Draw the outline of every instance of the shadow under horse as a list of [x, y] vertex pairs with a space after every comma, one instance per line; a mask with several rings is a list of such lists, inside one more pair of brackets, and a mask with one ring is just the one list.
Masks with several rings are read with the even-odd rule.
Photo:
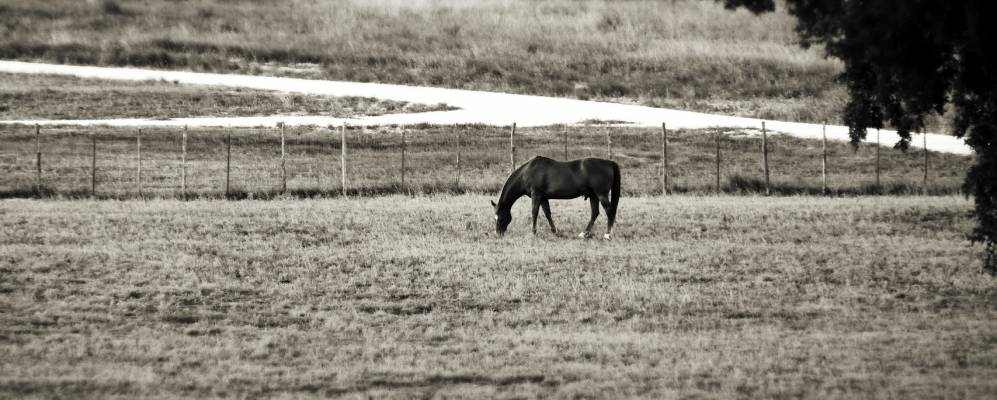
[[532, 199], [532, 217], [533, 233], [536, 234], [536, 226], [538, 211], [541, 207], [553, 233], [557, 233], [551, 214], [548, 199], [571, 199], [583, 196], [589, 200], [591, 207], [591, 218], [585, 230], [578, 236], [591, 238], [593, 225], [599, 214], [599, 204], [604, 208], [608, 221], [608, 227], [604, 238], [610, 239], [620, 197], [621, 183], [620, 168], [616, 162], [610, 160], [591, 158], [563, 162], [538, 156], [516, 169], [509, 177], [503, 187], [497, 204], [491, 201], [496, 213], [496, 231], [500, 236], [504, 234], [512, 219], [511, 208], [520, 197], [527, 196]]

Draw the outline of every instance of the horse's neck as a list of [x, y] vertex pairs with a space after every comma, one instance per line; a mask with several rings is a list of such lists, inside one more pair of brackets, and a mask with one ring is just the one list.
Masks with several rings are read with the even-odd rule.
[[511, 177], [507, 181], [502, 190], [497, 208], [507, 210], [511, 208], [516, 201], [525, 194], [525, 192], [522, 187], [520, 178], [520, 174], [516, 173]]

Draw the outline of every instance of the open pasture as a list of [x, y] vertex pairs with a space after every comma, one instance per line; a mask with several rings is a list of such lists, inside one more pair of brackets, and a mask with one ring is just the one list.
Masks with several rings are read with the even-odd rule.
[[[496, 239], [488, 195], [264, 201], [101, 201], [3, 200], [0, 209], [0, 397], [278, 397], [381, 396], [402, 398], [457, 395], [464, 397], [695, 397], [984, 398], [997, 390], [997, 281], [980, 277], [980, 248], [968, 242], [971, 202], [961, 197], [866, 197], [835, 199], [804, 197], [623, 197], [614, 241], [529, 235], [526, 201], [517, 204], [508, 236]], [[554, 217], [563, 231], [577, 233], [588, 219], [584, 200], [553, 202]]]
[[[0, 125], [0, 398], [989, 398], [997, 394], [997, 280], [982, 274], [982, 245], [971, 242], [973, 199], [960, 195], [972, 157], [827, 142], [827, 197], [822, 194], [822, 142], [775, 134], [767, 137], [773, 196], [764, 196], [761, 136], [751, 129], [668, 130], [668, 185], [662, 184], [662, 131], [617, 125], [573, 101], [570, 121], [593, 118], [579, 126], [519, 127], [510, 163], [510, 127], [417, 125], [368, 127], [141, 128], [73, 126]], [[611, 101], [781, 120], [835, 123], [845, 102], [841, 62], [824, 58], [820, 47], [801, 49], [782, 1], [774, 14], [724, 10], [716, 1], [506, 0], [170, 0], [25, 0], [0, 3], [0, 59], [405, 84]], [[56, 76], [0, 74], [0, 119], [305, 115], [350, 117], [451, 109], [435, 104], [180, 85], [179, 81], [103, 81]], [[528, 198], [517, 203], [508, 235], [497, 238], [491, 205], [511, 169], [535, 156], [611, 158], [622, 166], [623, 195], [612, 241], [576, 238], [588, 220], [589, 206], [583, 199], [551, 202], [560, 235], [551, 234], [541, 216], [536, 237], [530, 234]], [[496, 106], [492, 120], [543, 113], [524, 101], [517, 116]], [[948, 131], [950, 114], [926, 122], [930, 131]], [[606, 229], [604, 214], [595, 225], [596, 238]]]

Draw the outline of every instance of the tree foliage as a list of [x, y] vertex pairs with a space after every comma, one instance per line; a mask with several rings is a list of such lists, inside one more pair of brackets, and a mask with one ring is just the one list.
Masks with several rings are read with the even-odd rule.
[[[867, 128], [881, 127], [885, 122], [899, 131], [901, 140], [896, 146], [905, 150], [910, 143], [910, 132], [924, 127], [925, 117], [932, 113], [941, 113], [951, 103], [955, 116], [952, 134], [964, 138], [976, 153], [976, 163], [967, 174], [966, 189], [975, 196], [977, 224], [973, 238], [987, 245], [986, 266], [992, 271], [997, 270], [997, 181], [997, 148], [993, 145], [997, 134], [997, 2], [988, 0], [785, 0], [788, 12], [799, 20], [797, 28], [803, 46], [823, 44], [828, 55], [841, 59], [846, 67], [841, 77], [847, 88], [850, 99], [844, 110], [844, 120], [849, 127], [853, 144], [865, 138]], [[774, 0], [722, 0], [728, 8], [744, 7], [756, 13], [774, 10]]]
[[775, 5], [774, 0], [725, 0], [725, 7], [729, 9], [735, 9], [741, 7], [743, 7], [755, 13], [759, 13], [773, 11], [775, 10]]

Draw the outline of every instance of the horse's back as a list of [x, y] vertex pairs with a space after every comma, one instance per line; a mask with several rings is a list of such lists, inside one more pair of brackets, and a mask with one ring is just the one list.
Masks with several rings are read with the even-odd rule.
[[569, 161], [560, 161], [538, 156], [531, 160], [527, 166], [526, 175], [532, 189], [541, 191], [551, 198], [572, 198], [583, 196], [603, 194], [607, 193], [613, 182], [615, 162], [596, 158], [587, 158]]
[[560, 161], [541, 156], [536, 156], [527, 163], [527, 168], [537, 170], [562, 170], [566, 169], [574, 171], [588, 171], [592, 172], [605, 171], [612, 171], [612, 168], [618, 164], [614, 161], [598, 158], [585, 158], [568, 161]]

